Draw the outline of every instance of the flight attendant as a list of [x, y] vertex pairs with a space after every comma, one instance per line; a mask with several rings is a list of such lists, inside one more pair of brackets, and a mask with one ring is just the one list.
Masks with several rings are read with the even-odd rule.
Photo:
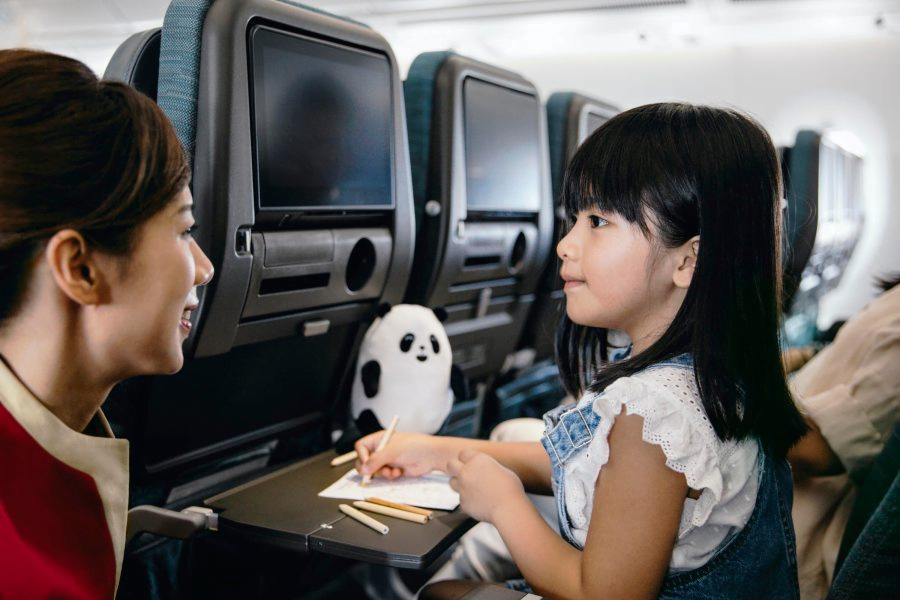
[[213, 267], [191, 236], [194, 226], [188, 164], [172, 126], [153, 101], [122, 83], [99, 81], [89, 68], [74, 59], [31, 50], [0, 50], [0, 499], [0, 596], [14, 598], [114, 598], [120, 573], [125, 539], [128, 487], [128, 443], [114, 438], [100, 408], [114, 384], [132, 376], [178, 372], [183, 363], [182, 343], [191, 331], [190, 315], [198, 304], [196, 288], [212, 279]]

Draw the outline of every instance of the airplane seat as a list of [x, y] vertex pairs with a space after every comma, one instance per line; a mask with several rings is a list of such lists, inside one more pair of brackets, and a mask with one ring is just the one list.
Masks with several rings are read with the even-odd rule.
[[135, 33], [131, 36], [117, 48], [109, 62], [103, 76], [107, 80], [118, 80], [129, 84], [155, 101], [157, 99], [160, 47], [162, 28], [155, 28], [150, 30]]
[[[104, 408], [117, 434], [131, 441], [131, 503], [179, 509], [329, 447], [346, 414], [356, 352], [379, 303], [403, 300], [412, 262], [414, 227], [402, 88], [396, 61], [386, 39], [364, 25], [286, 0], [172, 0], [160, 32], [133, 35], [116, 54], [107, 75], [143, 87], [155, 63], [153, 45], [159, 43], [157, 101], [172, 122], [192, 164], [194, 211], [199, 228], [195, 237], [216, 268], [215, 280], [200, 291], [200, 302], [185, 349], [185, 367], [176, 375], [135, 378], [115, 388]], [[145, 565], [131, 570], [131, 576], [157, 578], [129, 586], [128, 558], [120, 594], [138, 598], [172, 575], [173, 566]], [[128, 549], [133, 558], [160, 541], [147, 535], [136, 537]]]
[[533, 308], [520, 345], [534, 350], [534, 364], [511, 374], [496, 389], [485, 409], [486, 429], [500, 421], [518, 417], [538, 417], [557, 404], [565, 395], [559, 382], [554, 359], [554, 344], [555, 332], [564, 304], [564, 294], [559, 273], [560, 264], [555, 252], [555, 244], [563, 234], [566, 218], [562, 204], [562, 187], [566, 166], [581, 143], [599, 126], [620, 110], [607, 102], [572, 92], [555, 92], [547, 99], [546, 110], [548, 129], [551, 187], [554, 210], [553, 243], [539, 283]]
[[526, 330], [526, 343], [535, 348], [537, 360], [554, 357], [554, 337], [564, 296], [559, 270], [560, 264], [555, 252], [555, 243], [563, 236], [566, 218], [562, 202], [562, 187], [566, 167], [580, 145], [593, 131], [621, 110], [606, 101], [571, 92], [554, 92], [549, 98], [546, 105], [548, 125], [550, 165], [554, 214], [554, 244], [540, 281], [538, 294], [530, 322], [531, 326]]
[[430, 52], [415, 58], [404, 81], [417, 228], [415, 255], [406, 301], [434, 307], [443, 306], [449, 314], [445, 324], [455, 360], [475, 392], [475, 397], [456, 402], [442, 433], [472, 436], [481, 433], [483, 401], [496, 376], [511, 365], [537, 289], [538, 280], [552, 245], [552, 209], [550, 200], [544, 117], [536, 87], [518, 74], [449, 52]]
[[492, 429], [494, 425], [511, 419], [524, 418], [541, 419], [545, 413], [559, 405], [567, 395], [559, 378], [558, 366], [551, 360], [543, 360], [517, 372], [511, 380], [497, 387], [492, 394], [496, 400], [485, 407], [485, 426]]
[[864, 478], [855, 501], [842, 539], [835, 569], [835, 575], [827, 599], [840, 600], [854, 598], [882, 598], [893, 597], [900, 588], [900, 425], [898, 423], [888, 441]]
[[[818, 225], [819, 145], [820, 137], [818, 133], [810, 130], [803, 130], [797, 133], [794, 146], [782, 149], [782, 169], [784, 177], [784, 189], [787, 206], [784, 213], [783, 306], [785, 311], [789, 310], [801, 285], [802, 277], [813, 250]], [[814, 280], [808, 279], [803, 289], [807, 290]]]
[[[818, 307], [820, 299], [838, 285], [862, 232], [863, 222], [861, 187], [862, 158], [844, 145], [839, 136], [829, 131], [802, 130], [797, 134], [794, 146], [783, 152], [787, 209], [785, 220], [786, 247], [785, 258], [785, 328], [788, 345], [802, 345], [819, 340]], [[822, 324], [827, 331], [829, 324]]]

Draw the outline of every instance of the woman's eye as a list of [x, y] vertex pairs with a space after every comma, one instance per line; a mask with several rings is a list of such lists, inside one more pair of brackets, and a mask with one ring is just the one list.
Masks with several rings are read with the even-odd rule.
[[182, 233], [183, 236], [187, 237], [191, 237], [199, 228], [198, 224], [193, 224]]
[[599, 216], [595, 215], [591, 215], [588, 217], [591, 228], [597, 228], [602, 226], [608, 224], [608, 221]]

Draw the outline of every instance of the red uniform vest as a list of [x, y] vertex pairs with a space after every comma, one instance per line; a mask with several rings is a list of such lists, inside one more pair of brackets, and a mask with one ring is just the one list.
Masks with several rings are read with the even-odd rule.
[[127, 442], [84, 435], [69, 429], [32, 396], [0, 360], [0, 598], [31, 599], [63, 598], [93, 600], [114, 598], [124, 542], [125, 512], [127, 508]]

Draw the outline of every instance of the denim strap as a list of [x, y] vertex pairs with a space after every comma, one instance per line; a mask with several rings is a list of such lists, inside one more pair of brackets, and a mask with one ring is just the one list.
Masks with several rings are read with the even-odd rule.
[[546, 431], [545, 435], [541, 437], [541, 442], [548, 454], [554, 467], [562, 464], [576, 452], [590, 444], [593, 439], [593, 432], [599, 424], [601, 418], [593, 410], [593, 403], [590, 398], [574, 407], [566, 406], [564, 410], [555, 409], [544, 416]]

